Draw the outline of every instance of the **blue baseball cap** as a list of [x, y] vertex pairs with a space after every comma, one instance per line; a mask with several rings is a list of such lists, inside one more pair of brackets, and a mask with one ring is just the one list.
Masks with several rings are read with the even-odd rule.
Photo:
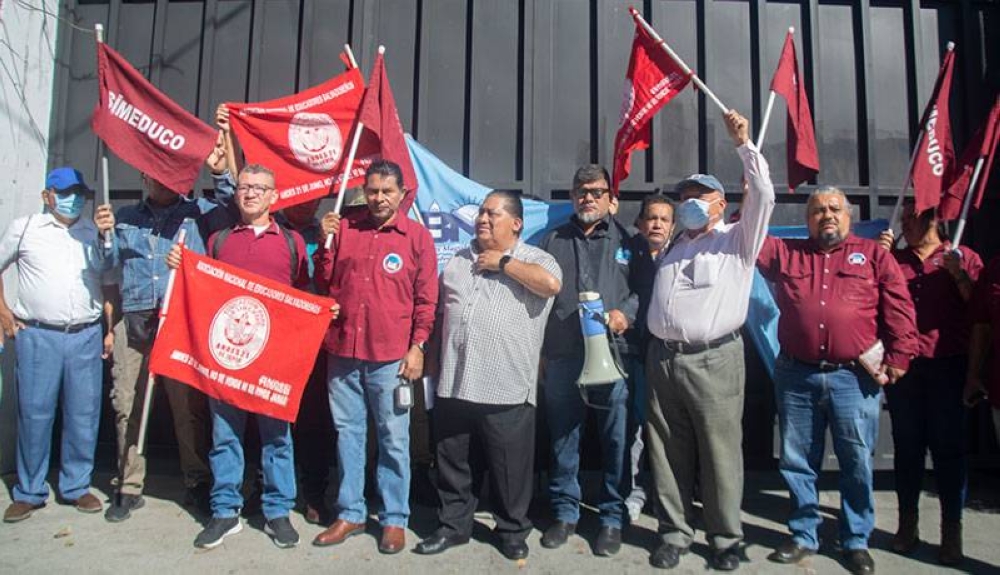
[[77, 193], [91, 193], [92, 191], [86, 184], [82, 174], [78, 170], [68, 167], [61, 167], [53, 170], [48, 174], [45, 185], [46, 189], [54, 189], [60, 191], [73, 191]]
[[718, 191], [724, 194], [724, 188], [718, 179], [712, 175], [695, 173], [689, 176], [675, 186], [675, 192], [679, 193], [692, 186], [698, 186]]

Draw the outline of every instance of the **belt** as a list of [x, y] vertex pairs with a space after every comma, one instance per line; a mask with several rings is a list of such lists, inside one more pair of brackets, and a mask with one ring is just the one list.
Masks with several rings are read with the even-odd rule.
[[858, 366], [858, 362], [853, 360], [841, 363], [835, 363], [824, 360], [817, 362], [805, 361], [791, 356], [787, 356], [794, 362], [815, 368], [822, 372], [830, 372], [842, 369], [853, 369]]
[[740, 332], [737, 330], [713, 340], [705, 342], [688, 343], [686, 342], [666, 340], [660, 340], [666, 349], [678, 354], [689, 354], [698, 353], [710, 349], [715, 348], [740, 338]]
[[67, 333], [76, 333], [96, 325], [100, 322], [100, 318], [87, 323], [62, 325], [58, 325], [50, 324], [33, 320], [20, 320], [21, 322], [30, 327], [46, 330]]

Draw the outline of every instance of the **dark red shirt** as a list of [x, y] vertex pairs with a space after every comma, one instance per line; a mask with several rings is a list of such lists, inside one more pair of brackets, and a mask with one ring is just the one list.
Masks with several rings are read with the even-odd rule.
[[976, 324], [986, 323], [990, 325], [992, 334], [990, 348], [986, 352], [988, 369], [986, 378], [984, 382], [993, 408], [1000, 409], [1000, 255], [992, 259], [980, 276], [974, 291], [971, 303], [972, 322]]
[[331, 354], [366, 361], [380, 362], [400, 360], [412, 344], [427, 342], [433, 326], [438, 295], [437, 258], [432, 237], [426, 229], [399, 212], [394, 221], [380, 228], [366, 213], [357, 217], [341, 219], [340, 232], [335, 236], [331, 251], [319, 247], [314, 256], [316, 283], [319, 294], [328, 294], [341, 304], [339, 316], [331, 325], [323, 345]]
[[782, 352], [802, 361], [816, 363], [822, 360], [834, 363], [846, 363], [855, 359], [881, 337], [886, 349], [885, 363], [907, 370], [911, 358], [917, 353], [917, 338], [913, 306], [900, 268], [889, 252], [873, 241], [850, 235], [839, 246], [824, 253], [813, 240], [767, 238], [758, 259], [758, 267], [764, 277], [773, 282], [776, 302], [780, 311], [778, 337]]
[[[899, 264], [908, 286], [916, 313], [919, 346], [918, 357], [941, 358], [967, 354], [969, 333], [968, 304], [961, 296], [955, 280], [944, 266], [943, 257], [952, 246], [945, 242], [923, 261], [910, 248], [892, 251], [893, 255]], [[975, 283], [984, 265], [977, 253], [965, 247], [959, 247], [962, 254], [961, 267]]]
[[256, 234], [253, 227], [243, 224], [236, 224], [220, 246], [214, 246], [220, 232], [212, 234], [207, 245], [209, 256], [217, 252], [217, 259], [287, 285], [292, 285], [299, 289], [307, 289], [310, 283], [306, 245], [300, 234], [289, 229], [296, 246], [297, 268], [294, 274], [296, 281], [292, 281], [292, 257], [287, 240], [272, 217], [269, 227], [260, 234]]

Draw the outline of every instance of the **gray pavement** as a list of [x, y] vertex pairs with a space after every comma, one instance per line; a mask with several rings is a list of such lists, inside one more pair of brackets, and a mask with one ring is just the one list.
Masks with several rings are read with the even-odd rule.
[[[355, 537], [335, 548], [316, 548], [309, 543], [322, 528], [307, 524], [297, 512], [291, 518], [303, 540], [298, 548], [283, 550], [274, 546], [263, 532], [260, 516], [246, 520], [243, 532], [229, 537], [217, 550], [196, 550], [191, 544], [200, 527], [200, 519], [178, 502], [183, 500], [183, 488], [177, 475], [150, 476], [145, 506], [124, 523], [108, 524], [101, 515], [85, 515], [70, 507], [52, 502], [19, 524], [0, 524], [0, 573], [259, 573], [297, 573], [335, 570], [356, 573], [387, 573], [393, 570], [415, 573], [608, 573], [658, 573], [648, 565], [649, 551], [657, 545], [655, 518], [647, 514], [627, 530], [622, 552], [614, 558], [597, 558], [589, 548], [599, 526], [592, 510], [585, 512], [578, 534], [563, 548], [549, 551], [539, 546], [540, 531], [536, 529], [529, 538], [530, 557], [519, 564], [505, 560], [490, 542], [490, 521], [481, 513], [472, 543], [435, 557], [421, 557], [408, 550], [395, 557], [381, 556], [376, 549], [378, 532], [375, 520], [370, 520], [368, 535]], [[996, 508], [999, 487], [996, 473], [977, 478], [978, 490], [964, 519], [967, 562], [959, 569], [945, 569], [936, 564], [938, 502], [934, 496], [926, 493], [921, 502], [921, 531], [925, 542], [912, 557], [900, 557], [886, 550], [895, 525], [895, 495], [888, 489], [877, 490], [877, 528], [871, 543], [878, 573], [930, 574], [945, 573], [1000, 573], [1000, 513]], [[820, 554], [792, 567], [769, 563], [764, 557], [786, 534], [782, 521], [788, 509], [787, 495], [774, 471], [749, 474], [744, 509], [747, 560], [737, 573], [772, 573], [784, 575], [846, 573], [834, 546], [836, 538], [835, 514], [839, 504], [834, 475], [824, 478], [821, 502], [827, 519], [823, 527], [824, 544]], [[434, 509], [415, 506], [408, 538], [408, 548], [435, 529]], [[673, 573], [706, 573], [706, 548], [701, 538]], [[533, 513], [537, 525], [546, 526], [545, 501], [537, 501]], [[105, 494], [109, 478], [102, 474], [95, 479], [95, 492]], [[9, 490], [0, 494], [0, 508], [10, 503]], [[878, 483], [889, 483], [885, 475]]]

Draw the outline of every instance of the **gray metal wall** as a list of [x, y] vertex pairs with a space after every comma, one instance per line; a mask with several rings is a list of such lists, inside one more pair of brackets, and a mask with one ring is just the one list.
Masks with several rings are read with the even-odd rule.
[[[747, 113], [756, 128], [760, 122], [770, 80], [788, 26], [794, 26], [805, 81], [812, 100], [822, 169], [818, 184], [834, 184], [848, 190], [864, 218], [887, 215], [905, 172], [915, 124], [932, 87], [947, 40], [959, 44], [952, 115], [959, 150], [1000, 86], [1000, 3], [984, 1], [933, 1], [591, 0], [209, 0], [89, 1], [65, 1], [61, 14], [81, 26], [105, 23], [108, 41], [176, 101], [210, 121], [218, 102], [269, 99], [317, 84], [343, 69], [337, 55], [345, 41], [352, 45], [366, 76], [378, 43], [387, 46], [387, 67], [404, 127], [448, 164], [489, 186], [522, 190], [547, 199], [563, 199], [576, 166], [591, 162], [609, 163], [633, 29], [627, 7], [634, 3], [726, 104]], [[737, 190], [741, 169], [715, 108], [689, 88], [653, 119], [653, 149], [633, 156], [633, 175], [624, 183], [625, 217], [634, 215], [636, 199], [663, 184], [672, 184], [693, 171], [714, 172], [731, 190]], [[72, 163], [95, 178], [97, 145], [88, 120], [96, 98], [94, 38], [63, 25], [60, 36], [50, 164]], [[764, 150], [779, 188], [785, 180], [784, 105], [778, 101]], [[1000, 251], [1000, 237], [985, 231], [1000, 220], [1000, 211], [994, 198], [972, 222], [972, 243], [986, 253]], [[113, 199], [137, 198], [139, 182], [136, 172], [114, 158], [110, 164]], [[775, 224], [799, 223], [805, 194], [781, 191]], [[748, 432], [748, 447], [755, 453], [769, 453], [770, 431], [759, 425]], [[770, 410], [769, 385], [752, 385], [747, 411]], [[998, 177], [988, 194], [995, 198]]]

